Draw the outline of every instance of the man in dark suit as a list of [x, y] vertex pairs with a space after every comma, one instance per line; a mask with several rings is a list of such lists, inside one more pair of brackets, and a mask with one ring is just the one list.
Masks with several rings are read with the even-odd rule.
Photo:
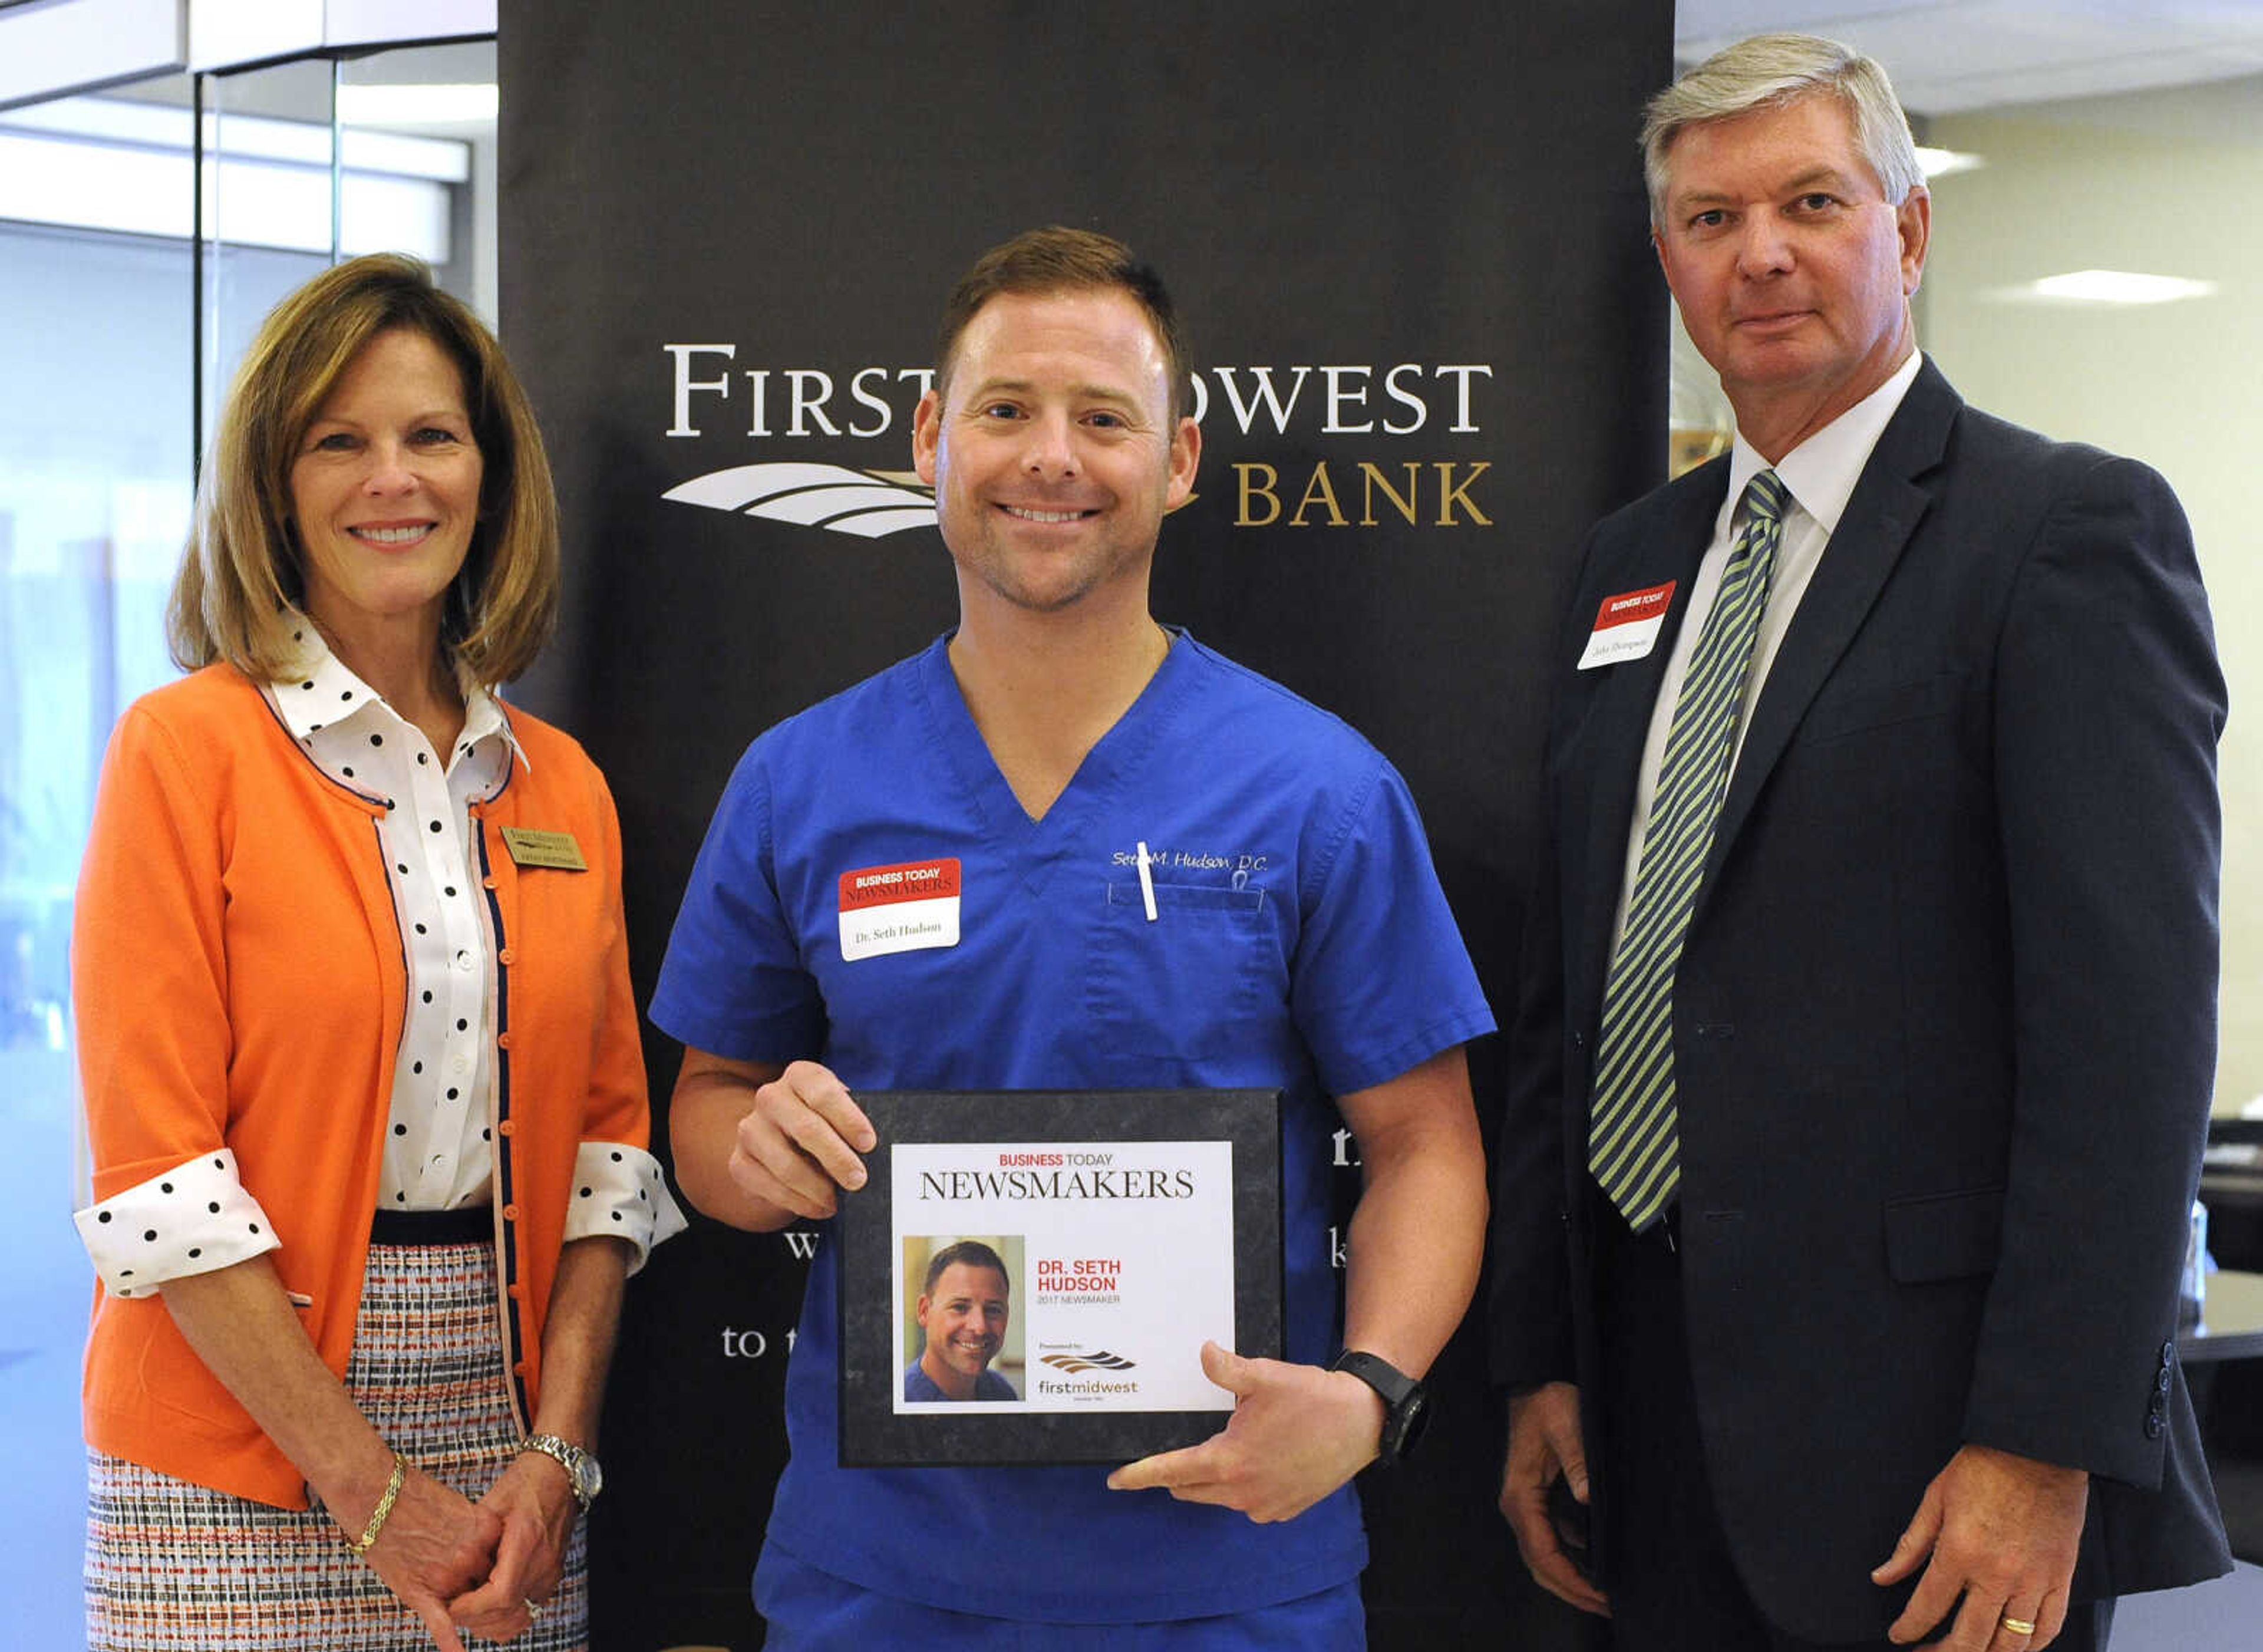
[[[2219, 820], [2213, 760], [2225, 700], [2187, 525], [2165, 483], [2142, 465], [2035, 436], [1969, 408], [1917, 349], [1910, 310], [1928, 246], [1929, 203], [1904, 118], [1878, 66], [1829, 41], [1779, 34], [1724, 50], [1654, 99], [1644, 139], [1656, 249], [1686, 325], [1736, 409], [1735, 449], [1605, 520], [1592, 536], [1553, 673], [1543, 838], [1494, 1204], [1493, 1362], [1513, 1398], [1501, 1505], [1537, 1578], [1573, 1604], [1613, 1613], [1620, 1647], [1709, 1651], [1906, 1643], [1938, 1628], [1962, 1652], [2103, 1646], [2114, 1596], [2213, 1576], [2230, 1564], [2175, 1351], [2177, 1282], [2214, 1071]], [[1596, 1529], [1584, 1556], [1565, 1535], [1587, 1511]]]

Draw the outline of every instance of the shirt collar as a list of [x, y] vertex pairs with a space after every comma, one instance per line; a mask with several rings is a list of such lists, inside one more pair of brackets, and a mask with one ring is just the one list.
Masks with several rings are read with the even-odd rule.
[[[1876, 445], [1913, 382], [1922, 363], [1922, 352], [1913, 350], [1902, 366], [1873, 392], [1795, 447], [1773, 467], [1797, 505], [1820, 524], [1826, 535], [1833, 533]], [[1723, 537], [1752, 477], [1770, 466], [1739, 433], [1732, 448], [1728, 495], [1717, 525], [1717, 535]]]
[[[287, 732], [304, 744], [318, 732], [367, 719], [391, 727], [405, 726], [405, 720], [329, 648], [318, 628], [296, 612], [288, 616], [296, 652], [268, 689]], [[459, 659], [455, 661], [458, 685], [465, 704], [465, 723], [457, 742], [467, 752], [488, 738], [500, 740], [513, 758], [531, 771], [531, 764], [498, 699]], [[449, 754], [439, 753], [445, 765]]]

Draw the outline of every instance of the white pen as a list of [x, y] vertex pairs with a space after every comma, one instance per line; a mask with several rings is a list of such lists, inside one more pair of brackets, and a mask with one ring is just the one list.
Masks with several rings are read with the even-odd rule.
[[1146, 918], [1150, 923], [1157, 921], [1158, 914], [1153, 886], [1149, 869], [1153, 858], [1145, 841], [1141, 839], [1137, 845], [1137, 866], [1142, 894]]

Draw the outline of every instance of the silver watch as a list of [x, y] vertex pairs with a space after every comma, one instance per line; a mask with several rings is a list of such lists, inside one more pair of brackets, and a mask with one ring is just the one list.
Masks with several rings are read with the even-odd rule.
[[603, 1489], [603, 1472], [596, 1458], [588, 1451], [553, 1435], [541, 1434], [526, 1437], [518, 1446], [519, 1452], [538, 1452], [557, 1461], [568, 1474], [570, 1489], [581, 1510], [585, 1513]]

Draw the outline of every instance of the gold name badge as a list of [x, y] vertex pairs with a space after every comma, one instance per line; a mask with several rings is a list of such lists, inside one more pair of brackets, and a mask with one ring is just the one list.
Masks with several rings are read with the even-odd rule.
[[517, 866], [586, 872], [587, 863], [572, 833], [505, 826], [500, 830], [510, 857]]

